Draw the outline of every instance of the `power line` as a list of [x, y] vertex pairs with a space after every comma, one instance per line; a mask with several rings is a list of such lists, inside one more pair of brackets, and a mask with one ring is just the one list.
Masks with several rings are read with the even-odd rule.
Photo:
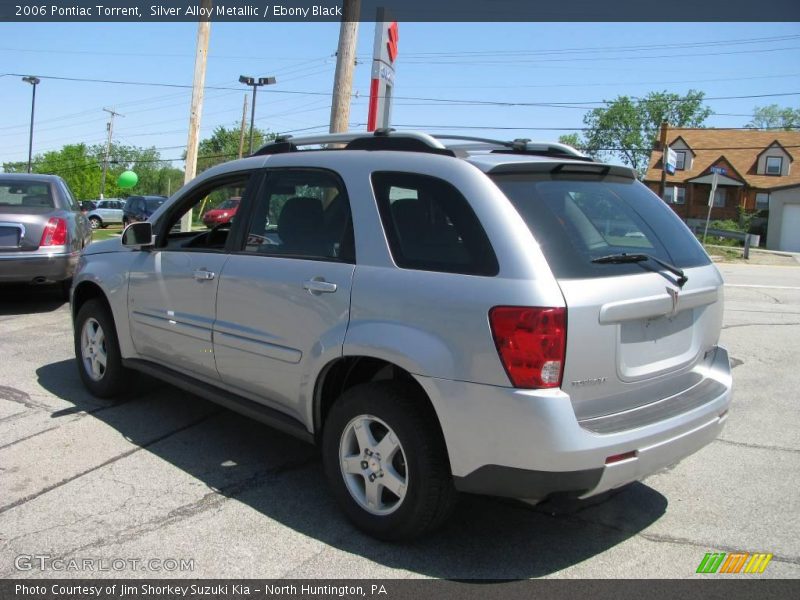
[[695, 42], [625, 46], [601, 46], [538, 50], [495, 50], [477, 51], [463, 50], [444, 52], [412, 53], [404, 53], [405, 57], [438, 57], [472, 55], [482, 56], [491, 55], [505, 56], [512, 55], [527, 55], [573, 53], [615, 52], [633, 52], [637, 51], [676, 48], [730, 46], [785, 41], [800, 38], [797, 34], [780, 36], [726, 40], [719, 40], [703, 42]]
[[[640, 56], [604, 57], [579, 57], [559, 58], [515, 59], [514, 66], [519, 67], [520, 63], [587, 62], [633, 60], [647, 60], [656, 59], [690, 57], [694, 58], [701, 57], [777, 52], [800, 49], [800, 46], [765, 49], [756, 49], [733, 51], [706, 53], [675, 54]], [[508, 64], [508, 60], [458, 60], [455, 55], [451, 60], [418, 60], [410, 59], [403, 62], [408, 64], [475, 65], [487, 65]]]

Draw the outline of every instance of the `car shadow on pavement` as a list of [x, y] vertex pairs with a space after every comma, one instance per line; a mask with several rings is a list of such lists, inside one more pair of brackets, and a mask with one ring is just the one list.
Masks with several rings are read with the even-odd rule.
[[[329, 493], [316, 448], [169, 386], [155, 386], [98, 410], [98, 402], [82, 389], [72, 359], [43, 366], [37, 370], [39, 384], [75, 406], [75, 412], [88, 411], [87, 417], [100, 420], [152, 454], [191, 475], [217, 495], [247, 505], [269, 518], [245, 543], [275, 545], [275, 525], [269, 519], [345, 553], [362, 556], [378, 565], [431, 577], [453, 579], [520, 579], [550, 575], [604, 552], [647, 528], [664, 514], [668, 503], [664, 496], [641, 482], [590, 500], [549, 501], [533, 507], [511, 500], [465, 495], [444, 528], [421, 540], [403, 544], [382, 543], [361, 533], [347, 521]], [[155, 399], [176, 417], [198, 413], [198, 405], [204, 407], [206, 417], [176, 428], [174, 433], [154, 438], [148, 427], [146, 401]], [[364, 570], [350, 572], [346, 557], [334, 555], [305, 562], [285, 577], [370, 577]], [[218, 504], [199, 499], [169, 512], [192, 518]], [[220, 557], [219, 574], [225, 574], [224, 557]], [[297, 540], [292, 532], [280, 538]], [[209, 515], [193, 522], [208, 523]], [[141, 515], [150, 521], [159, 515]], [[181, 523], [185, 531], [193, 523]]]
[[60, 285], [44, 285], [38, 286], [11, 284], [4, 284], [0, 289], [0, 316], [11, 316], [52, 312], [63, 306], [66, 302]]

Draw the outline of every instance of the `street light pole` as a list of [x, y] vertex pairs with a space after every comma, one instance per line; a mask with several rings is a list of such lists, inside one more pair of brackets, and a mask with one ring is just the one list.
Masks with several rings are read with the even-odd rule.
[[253, 77], [243, 75], [239, 77], [239, 82], [252, 87], [253, 89], [253, 99], [251, 109], [251, 113], [249, 137], [249, 154], [253, 154], [254, 117], [255, 119], [256, 97], [258, 87], [265, 85], [276, 84], [276, 77], [262, 77], [257, 79]]
[[32, 172], [32, 154], [33, 132], [34, 123], [35, 105], [36, 87], [40, 82], [39, 77], [29, 76], [27, 77], [23, 77], [22, 80], [32, 85], [32, 93], [31, 116], [30, 122], [29, 145], [29, 150], [27, 170], [28, 174]]

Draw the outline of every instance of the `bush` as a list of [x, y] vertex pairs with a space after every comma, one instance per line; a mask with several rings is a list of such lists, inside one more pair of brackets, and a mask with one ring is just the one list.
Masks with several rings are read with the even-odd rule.
[[709, 225], [709, 229], [716, 229], [728, 231], [741, 232], [745, 233], [748, 229], [743, 229], [737, 222], [731, 219], [725, 220], [719, 220], [711, 221]]

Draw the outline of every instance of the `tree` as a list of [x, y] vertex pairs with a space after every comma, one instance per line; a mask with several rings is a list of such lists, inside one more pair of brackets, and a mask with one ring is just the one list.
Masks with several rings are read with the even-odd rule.
[[585, 141], [581, 139], [580, 134], [576, 133], [571, 133], [560, 136], [558, 140], [560, 143], [568, 145], [582, 152], [586, 151], [585, 150]]
[[[50, 151], [35, 156], [32, 165], [32, 171], [35, 173], [59, 175], [66, 181], [76, 198], [83, 199], [97, 197], [100, 185], [102, 164], [97, 157], [87, 145], [82, 143], [66, 145], [59, 151]], [[4, 172], [19, 172], [23, 173], [27, 171], [27, 162], [18, 163], [3, 163]]]
[[665, 92], [652, 92], [642, 98], [623, 96], [618, 97], [614, 100], [605, 102], [605, 107], [593, 109], [584, 116], [584, 122], [588, 128], [585, 137], [585, 151], [592, 156], [599, 157], [609, 156], [617, 157], [643, 175], [647, 167], [650, 154], [657, 142], [661, 123], [665, 121], [672, 127], [701, 127], [712, 111], [703, 104], [704, 92], [689, 90], [686, 96]]
[[[218, 126], [209, 138], [202, 139], [199, 144], [197, 167], [198, 173], [218, 164], [237, 158], [239, 149], [240, 131], [238, 127], [227, 128], [223, 126]], [[275, 134], [262, 131], [255, 127], [253, 132], [254, 148], [258, 148], [267, 142], [275, 138]], [[248, 152], [249, 132], [245, 132], [245, 140], [244, 153]]]
[[[105, 197], [125, 197], [131, 193], [146, 194], [167, 194], [179, 188], [183, 181], [183, 171], [172, 167], [170, 162], [162, 160], [158, 151], [154, 148], [141, 148], [133, 146], [112, 145], [109, 154], [109, 161], [104, 192]], [[47, 152], [35, 156], [32, 170], [36, 173], [60, 175], [67, 183], [77, 199], [91, 199], [100, 196], [103, 163], [105, 156], [105, 144], [90, 146], [81, 143], [66, 145], [60, 150]], [[137, 173], [139, 180], [135, 188], [128, 190], [120, 189], [116, 184], [119, 174], [126, 170], [132, 170]], [[3, 164], [4, 172], [27, 172], [27, 162]]]
[[767, 106], [754, 108], [752, 121], [746, 124], [746, 127], [751, 127], [757, 129], [782, 129], [787, 130], [800, 128], [800, 108], [794, 109], [787, 107], [780, 107], [775, 104]]

